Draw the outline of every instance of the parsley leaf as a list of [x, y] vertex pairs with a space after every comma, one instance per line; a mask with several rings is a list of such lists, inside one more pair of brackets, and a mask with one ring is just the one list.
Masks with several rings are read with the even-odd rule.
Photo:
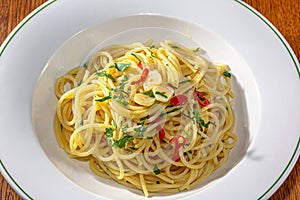
[[78, 84], [77, 86], [80, 86], [82, 84], [83, 80], [84, 79], [81, 79]]
[[123, 99], [121, 94], [117, 95], [119, 96], [115, 95], [114, 95], [113, 99], [118, 102], [124, 105], [125, 106], [127, 106], [129, 103], [125, 100]]
[[119, 139], [114, 142], [112, 146], [115, 147], [121, 148], [129, 146], [128, 145], [128, 143], [132, 142], [134, 140], [134, 136], [130, 135], [125, 135], [123, 136]]
[[150, 97], [155, 97], [152, 91], [151, 89], [151, 91], [147, 91], [143, 92], [143, 94], [148, 95]]
[[146, 131], [147, 127], [142, 125], [143, 126], [141, 126], [134, 128], [134, 132], [135, 131], [140, 134], [144, 133]]
[[114, 65], [109, 68], [115, 68], [119, 71], [123, 72], [128, 68], [132, 65], [131, 64], [119, 63], [114, 63]]
[[153, 170], [153, 172], [157, 175], [161, 173], [161, 172], [157, 165], [155, 163]]
[[135, 57], [140, 63], [142, 61], [135, 55], [137, 54], [131, 53], [131, 55]]
[[112, 143], [113, 139], [113, 129], [111, 128], [106, 128], [105, 131], [106, 137], [110, 145]]
[[158, 95], [159, 95], [165, 98], [169, 98], [164, 94], [162, 93], [157, 91], [157, 92], [154, 93]]
[[103, 102], [112, 98], [110, 94], [109, 96], [105, 96], [101, 98], [97, 99], [94, 100], [98, 102]]
[[97, 75], [101, 77], [106, 77], [111, 79], [112, 80], [114, 81], [112, 82], [116, 82], [116, 80], [112, 75], [107, 73], [106, 71], [101, 71], [103, 72], [96, 72], [96, 76]]
[[231, 73], [227, 71], [225, 71], [224, 70], [223, 75], [230, 78], [231, 77]]

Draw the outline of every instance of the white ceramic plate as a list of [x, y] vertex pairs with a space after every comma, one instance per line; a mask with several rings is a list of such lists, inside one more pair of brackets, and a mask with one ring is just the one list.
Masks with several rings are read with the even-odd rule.
[[1, 128], [0, 137], [0, 166], [1, 172], [18, 193], [26, 199], [145, 199], [140, 191], [128, 189], [113, 182], [98, 178], [91, 173], [86, 164], [68, 158], [64, 152], [57, 145], [52, 128], [55, 109], [55, 99], [53, 95], [53, 85], [56, 78], [71, 68], [83, 62], [93, 52], [102, 46], [113, 43], [128, 43], [138, 41], [145, 41], [150, 38], [160, 41], [166, 39], [172, 39], [188, 46], [196, 44], [205, 49], [210, 60], [228, 63], [234, 75], [234, 89], [237, 95], [235, 109], [237, 117], [235, 131], [239, 138], [239, 142], [226, 165], [215, 172], [207, 181], [190, 191], [166, 196], [155, 195], [150, 199], [220, 199], [266, 199], [271, 196], [289, 174], [299, 155], [300, 115], [300, 80], [299, 64], [296, 57], [283, 37], [264, 17], [242, 2], [238, 1], [186, 1], [120, 0], [116, 1], [100, 0], [81, 1], [77, 0], [65, 0], [63, 1], [49, 1], [37, 9], [19, 24], [2, 45], [0, 53], [0, 111]]

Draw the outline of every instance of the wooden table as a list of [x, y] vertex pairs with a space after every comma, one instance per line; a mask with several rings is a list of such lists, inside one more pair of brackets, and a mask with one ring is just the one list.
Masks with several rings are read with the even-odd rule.
[[[255, 8], [274, 24], [274, 25], [283, 35], [289, 43], [297, 56], [298, 60], [300, 60], [300, 0], [245, 0], [245, 2]], [[0, 43], [1, 45], [7, 36], [20, 21], [32, 11], [46, 1], [44, 0], [0, 0]], [[296, 165], [287, 179], [275, 194], [269, 199], [274, 200], [293, 200], [300, 199], [300, 161], [299, 159]], [[0, 200], [19, 200], [21, 199], [8, 184], [0, 173]]]

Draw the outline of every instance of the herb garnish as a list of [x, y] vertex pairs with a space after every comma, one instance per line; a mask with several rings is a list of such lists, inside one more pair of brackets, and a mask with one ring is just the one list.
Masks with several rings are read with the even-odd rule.
[[114, 94], [113, 99], [122, 104], [125, 106], [127, 106], [129, 103], [125, 100], [123, 98], [122, 94], [118, 94], [120, 95], [115, 95]]
[[142, 61], [135, 55], [137, 54], [131, 53], [131, 55], [135, 57], [140, 63]]
[[181, 109], [181, 107], [177, 107], [175, 108], [170, 111], [166, 112], [166, 114], [167, 114], [177, 111]]
[[197, 48], [192, 51], [197, 52], [200, 50], [200, 47]]
[[103, 102], [112, 98], [110, 93], [109, 96], [105, 96], [101, 98], [97, 99], [94, 100], [98, 102]]
[[132, 65], [131, 64], [119, 63], [113, 63], [115, 64], [109, 67], [111, 68], [115, 68], [119, 71], [123, 72], [128, 68]]
[[208, 128], [209, 124], [213, 123], [209, 121], [210, 122], [206, 123], [205, 122], [202, 118], [201, 120], [200, 114], [198, 110], [199, 109], [193, 109], [193, 111], [192, 111], [194, 116], [192, 118], [193, 122], [199, 123], [199, 127], [201, 131], [203, 131], [203, 127]]
[[159, 95], [165, 98], [168, 98], [166, 95], [158, 91], [154, 93], [158, 95]]
[[143, 94], [148, 95], [150, 97], [155, 97], [152, 90], [151, 91], [147, 91], [143, 92]]
[[225, 71], [224, 70], [223, 75], [230, 78], [231, 77], [231, 73], [227, 71]]
[[135, 130], [138, 134], [139, 135], [144, 135], [142, 134], [146, 131], [147, 127], [143, 125], [140, 126], [135, 128], [134, 127], [134, 132]]
[[78, 84], [77, 86], [80, 86], [82, 84], [83, 80], [84, 79], [81, 79]]
[[155, 163], [153, 170], [153, 172], [157, 175], [161, 173], [161, 172], [157, 165]]
[[112, 82], [116, 82], [116, 80], [112, 75], [107, 73], [106, 71], [101, 71], [103, 72], [96, 72], [96, 76], [97, 75], [100, 77], [106, 77], [111, 79], [112, 80], [114, 81]]
[[134, 140], [134, 136], [130, 135], [125, 135], [123, 136], [119, 139], [114, 142], [112, 146], [114, 147], [123, 148], [123, 147], [127, 148], [128, 144], [129, 143], [133, 141]]
[[125, 75], [118, 86], [117, 86], [112, 90], [116, 93], [118, 93], [118, 94], [113, 96], [113, 99], [122, 104], [125, 106], [127, 106], [129, 104], [124, 98], [124, 93], [128, 98], [129, 94], [125, 91], [124, 92], [124, 87], [128, 80], [128, 76]]
[[106, 128], [105, 130], [105, 134], [109, 144], [111, 144], [113, 140], [113, 129], [111, 128]]

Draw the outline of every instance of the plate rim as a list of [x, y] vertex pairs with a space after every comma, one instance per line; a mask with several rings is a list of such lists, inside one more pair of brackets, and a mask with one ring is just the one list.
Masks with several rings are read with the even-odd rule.
[[[233, 1], [245, 8], [247, 10], [254, 14], [260, 21], [265, 22], [263, 23], [269, 27], [276, 36], [284, 47], [292, 61], [298, 75], [300, 81], [300, 68], [298, 60], [293, 50], [282, 34], [278, 30], [273, 24], [260, 13], [251, 6], [241, 0], [235, 0]], [[283, 170], [279, 175], [278, 178], [272, 181], [274, 183], [270, 187], [265, 189], [265, 191], [262, 195], [257, 198], [261, 199], [271, 196], [284, 182], [297, 162], [300, 153], [299, 149], [300, 145], [300, 136], [298, 136], [298, 141], [292, 154], [288, 162]], [[6, 48], [14, 37], [22, 28], [29, 21], [36, 15], [42, 11], [58, 0], [50, 0], [45, 2], [35, 9], [20, 22], [5, 39], [0, 48], [0, 58], [1, 58]], [[9, 171], [5, 166], [3, 162], [0, 157], [0, 171], [4, 177], [12, 187], [21, 197], [26, 198], [33, 199], [17, 182]]]

